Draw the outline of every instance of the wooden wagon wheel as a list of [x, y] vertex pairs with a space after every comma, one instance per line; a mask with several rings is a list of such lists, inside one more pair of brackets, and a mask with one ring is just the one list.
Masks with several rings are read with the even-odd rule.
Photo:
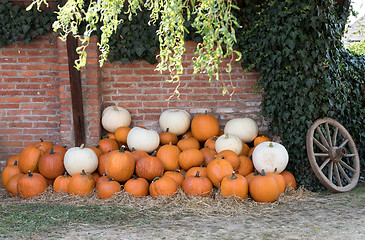
[[356, 185], [359, 179], [360, 173], [360, 162], [358, 152], [352, 138], [348, 132], [340, 123], [333, 119], [329, 118], [323, 118], [315, 121], [309, 129], [307, 133], [306, 144], [308, 157], [312, 168], [315, 174], [322, 184], [323, 184], [330, 190], [334, 192], [344, 192], [352, 190]]

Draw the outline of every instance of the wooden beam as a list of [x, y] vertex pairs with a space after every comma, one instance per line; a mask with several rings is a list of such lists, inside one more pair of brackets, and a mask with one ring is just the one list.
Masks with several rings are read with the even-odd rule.
[[67, 46], [68, 62], [70, 82], [71, 90], [72, 108], [73, 118], [73, 122], [75, 146], [79, 146], [83, 143], [85, 143], [85, 127], [83, 105], [82, 88], [80, 71], [74, 67], [75, 63], [79, 56], [76, 52], [76, 49], [78, 45], [77, 39], [75, 39], [70, 33], [67, 38]]

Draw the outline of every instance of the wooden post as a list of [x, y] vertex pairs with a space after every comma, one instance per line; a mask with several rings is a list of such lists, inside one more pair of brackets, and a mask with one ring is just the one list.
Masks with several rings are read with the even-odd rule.
[[77, 39], [70, 34], [69, 34], [67, 38], [67, 47], [68, 61], [71, 92], [72, 105], [73, 121], [75, 146], [79, 146], [85, 142], [85, 127], [83, 105], [82, 88], [80, 71], [74, 67], [76, 58], [77, 60], [79, 55], [75, 52], [78, 45]]

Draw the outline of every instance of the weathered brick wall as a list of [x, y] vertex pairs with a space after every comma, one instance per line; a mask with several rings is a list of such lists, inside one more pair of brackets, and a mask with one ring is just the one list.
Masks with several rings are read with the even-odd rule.
[[[207, 111], [213, 114], [219, 119], [221, 126], [230, 119], [237, 117], [256, 117], [259, 113], [260, 96], [251, 93], [250, 89], [255, 83], [258, 76], [256, 73], [244, 73], [239, 64], [233, 68], [230, 81], [228, 74], [221, 74], [222, 81], [215, 81], [209, 82], [207, 76], [199, 74], [193, 77], [190, 62], [195, 44], [187, 43], [187, 53], [184, 57], [185, 74], [181, 76], [180, 99], [173, 98], [167, 102], [177, 84], [166, 82], [168, 75], [154, 71], [156, 65], [151, 65], [143, 61], [138, 61], [124, 65], [117, 63], [107, 63], [99, 69], [96, 39], [93, 39], [88, 50], [88, 64], [81, 72], [82, 82], [87, 145], [95, 145], [103, 132], [100, 123], [101, 112], [105, 107], [115, 104], [126, 108], [131, 113], [133, 121], [131, 126], [140, 125], [160, 131], [158, 123], [159, 115], [168, 108], [179, 108], [187, 110], [193, 115]], [[0, 166], [4, 166], [9, 156], [17, 154], [25, 147], [36, 142], [41, 138], [62, 145], [73, 146], [74, 139], [73, 132], [71, 98], [68, 69], [66, 43], [56, 39], [49, 43], [51, 33], [46, 36], [36, 39], [26, 46], [19, 42], [7, 47], [0, 48]], [[231, 93], [235, 87], [235, 92], [231, 99], [229, 95], [222, 96], [222, 86], [223, 82]], [[258, 119], [261, 129], [265, 128], [265, 123]]]

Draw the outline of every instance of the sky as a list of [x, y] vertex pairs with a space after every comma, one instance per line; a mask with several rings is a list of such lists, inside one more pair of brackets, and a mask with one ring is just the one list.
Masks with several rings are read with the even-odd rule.
[[358, 12], [358, 15], [356, 19], [354, 16], [350, 16], [349, 18], [350, 24], [351, 24], [357, 20], [358, 19], [365, 15], [365, 0], [352, 0], [353, 9], [357, 12]]

